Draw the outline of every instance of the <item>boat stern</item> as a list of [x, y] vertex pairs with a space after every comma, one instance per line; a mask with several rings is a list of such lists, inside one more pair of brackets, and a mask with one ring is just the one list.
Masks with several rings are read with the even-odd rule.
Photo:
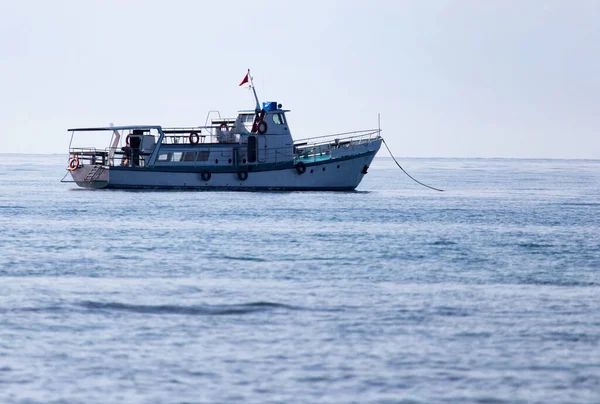
[[68, 168], [75, 183], [79, 186], [85, 188], [97, 189], [104, 188], [109, 184], [109, 167], [98, 164], [79, 164], [81, 163], [74, 164], [72, 158]]

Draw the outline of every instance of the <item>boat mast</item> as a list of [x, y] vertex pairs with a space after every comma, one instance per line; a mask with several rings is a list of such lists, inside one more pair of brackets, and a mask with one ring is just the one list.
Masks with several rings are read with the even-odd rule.
[[253, 79], [251, 75], [250, 74], [250, 69], [248, 69], [248, 75], [250, 82], [250, 87], [252, 88], [256, 103], [256, 107], [255, 109], [256, 111], [260, 111], [260, 105], [256, 92], [255, 87], [253, 83]]

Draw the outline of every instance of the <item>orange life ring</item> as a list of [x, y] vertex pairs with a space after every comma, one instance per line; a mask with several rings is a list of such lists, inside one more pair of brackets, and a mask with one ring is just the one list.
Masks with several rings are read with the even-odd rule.
[[73, 171], [79, 168], [79, 160], [77, 156], [75, 156], [69, 160], [68, 167], [67, 169], [70, 171]]
[[199, 137], [198, 133], [194, 132], [191, 132], [189, 136], [189, 140], [190, 144], [198, 144], [199, 140]]
[[220, 126], [220, 130], [225, 131], [229, 130], [228, 129], [228, 125], [226, 123], [222, 123]]
[[267, 131], [268, 127], [267, 123], [263, 120], [262, 120], [257, 123], [257, 130], [259, 134], [265, 134]]

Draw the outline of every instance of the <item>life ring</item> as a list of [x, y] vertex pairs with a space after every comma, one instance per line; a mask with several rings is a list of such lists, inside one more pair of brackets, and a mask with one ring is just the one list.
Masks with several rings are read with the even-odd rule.
[[189, 134], [189, 140], [190, 144], [198, 144], [200, 138], [198, 134], [199, 133], [193, 132]]
[[247, 180], [248, 176], [248, 172], [244, 171], [239, 171], [237, 175], [238, 175], [239, 180], [243, 181]]
[[211, 173], [209, 171], [205, 171], [201, 173], [201, 177], [203, 181], [209, 181], [211, 178]]
[[301, 162], [298, 162], [295, 167], [296, 169], [298, 174], [301, 175], [305, 173], [307, 168], [305, 163]]
[[257, 130], [259, 134], [265, 134], [267, 131], [268, 127], [267, 123], [263, 120], [262, 120], [257, 123]]
[[128, 136], [127, 134], [126, 141], [126, 145], [129, 146], [130, 144], [130, 140], [131, 134], [129, 134]]
[[79, 160], [77, 156], [71, 158], [68, 163], [68, 168], [66, 168], [70, 171], [73, 171], [79, 168]]
[[228, 131], [229, 129], [228, 130], [228, 125], [226, 123], [222, 123], [220, 126], [220, 130], [223, 131]]

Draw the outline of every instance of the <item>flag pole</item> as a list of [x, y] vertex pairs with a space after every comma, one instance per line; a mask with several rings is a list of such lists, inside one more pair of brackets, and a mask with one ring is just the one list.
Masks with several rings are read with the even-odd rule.
[[260, 105], [256, 92], [253, 82], [253, 79], [251, 75], [250, 74], [250, 69], [248, 69], [248, 75], [250, 82], [250, 87], [252, 88], [256, 103], [256, 107], [255, 109], [256, 111], [260, 111]]

